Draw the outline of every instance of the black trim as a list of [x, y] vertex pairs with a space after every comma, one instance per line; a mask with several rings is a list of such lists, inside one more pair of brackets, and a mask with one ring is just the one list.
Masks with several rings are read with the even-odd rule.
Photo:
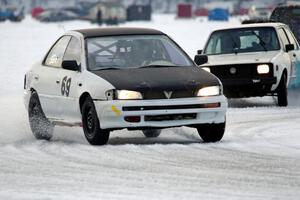
[[[171, 105], [153, 106], [128, 106], [122, 107], [122, 110], [125, 111], [137, 111], [154, 110], [166, 110], [183, 109], [197, 109], [211, 107], [209, 106], [216, 104], [214, 103], [209, 103], [205, 104], [199, 104], [181, 105]], [[221, 103], [218, 103], [218, 107], [222, 106], [221, 105]]]
[[[224, 87], [231, 86], [243, 85], [247, 85], [264, 84], [269, 84], [271, 85], [276, 83], [277, 79], [276, 77], [271, 77], [269, 78], [257, 78], [249, 79], [251, 78], [245, 79], [223, 79], [222, 82]], [[253, 80], [257, 80], [258, 81], [253, 81]]]
[[198, 118], [196, 113], [185, 113], [183, 114], [173, 114], [157, 115], [147, 115], [144, 117], [144, 121], [148, 122], [149, 121], [165, 121], [182, 120], [190, 120]]
[[[221, 65], [207, 66], [211, 69], [209, 70], [222, 81], [229, 79], [235, 80], [236, 82], [240, 80], [264, 79], [265, 78], [273, 78], [274, 74], [274, 67], [272, 63], [245, 63], [243, 64], [235, 64]], [[259, 74], [257, 71], [257, 66], [264, 64], [268, 65], [270, 70], [269, 73], [265, 74]], [[230, 70], [231, 68], [235, 68], [237, 72], [233, 73]]]
[[254, 82], [253, 79], [239, 79], [235, 80], [231, 79], [225, 79], [222, 81], [223, 85], [223, 90], [226, 97], [231, 98], [253, 97], [258, 96], [265, 96], [271, 93], [273, 93], [271, 90], [272, 85], [276, 83], [277, 79], [274, 77], [270, 77], [272, 78], [264, 78], [256, 79], [260, 81], [258, 82]]

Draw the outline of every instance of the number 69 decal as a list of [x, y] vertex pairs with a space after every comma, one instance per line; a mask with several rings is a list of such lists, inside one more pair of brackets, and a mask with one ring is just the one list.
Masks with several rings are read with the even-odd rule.
[[61, 88], [61, 92], [62, 96], [66, 96], [68, 97], [69, 95], [71, 83], [71, 78], [68, 78], [66, 75], [62, 80]]

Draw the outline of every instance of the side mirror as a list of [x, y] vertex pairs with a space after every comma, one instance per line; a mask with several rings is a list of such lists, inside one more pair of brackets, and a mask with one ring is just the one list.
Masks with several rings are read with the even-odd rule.
[[78, 65], [76, 60], [64, 60], [62, 63], [62, 68], [67, 70], [78, 71], [80, 70], [80, 66]]
[[202, 54], [203, 50], [199, 50], [198, 49], [197, 54]]
[[294, 44], [288, 44], [286, 45], [285, 46], [286, 52], [288, 52], [294, 50], [295, 48]]
[[207, 55], [196, 55], [194, 59], [194, 60], [197, 65], [201, 65], [207, 63], [208, 62], [208, 58]]

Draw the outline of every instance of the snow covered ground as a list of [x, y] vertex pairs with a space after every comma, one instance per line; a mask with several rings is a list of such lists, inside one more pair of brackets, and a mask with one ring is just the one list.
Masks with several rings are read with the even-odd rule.
[[[256, 98], [230, 101], [230, 108], [227, 115], [227, 126], [225, 136], [221, 142], [214, 144], [204, 144], [194, 129], [186, 128], [177, 128], [164, 130], [158, 139], [145, 139], [140, 131], [129, 132], [125, 130], [112, 132], [108, 145], [99, 147], [88, 145], [80, 128], [56, 128], [53, 140], [49, 142], [35, 140], [30, 132], [22, 99], [23, 77], [27, 67], [33, 62], [41, 58], [56, 38], [66, 30], [78, 28], [96, 27], [86, 22], [69, 22], [58, 24], [41, 24], [27, 17], [22, 23], [0, 22], [0, 61], [1, 65], [0, 86], [0, 199], [296, 199], [300, 198], [300, 112], [299, 93], [295, 92], [290, 98], [292, 105], [286, 108], [277, 108], [273, 98]], [[209, 22], [200, 19], [175, 21], [173, 16], [155, 16], [153, 22], [138, 22], [128, 23], [123, 26], [153, 27], [164, 31], [177, 41], [192, 57], [198, 49], [202, 49], [209, 33], [214, 29], [239, 24], [239, 19], [233, 19], [229, 22]]]

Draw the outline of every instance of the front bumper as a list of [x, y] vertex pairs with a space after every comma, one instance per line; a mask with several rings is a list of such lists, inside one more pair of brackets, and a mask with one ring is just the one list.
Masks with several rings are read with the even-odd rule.
[[224, 94], [228, 97], [236, 98], [243, 97], [264, 96], [270, 93], [272, 93], [272, 86], [277, 83], [277, 78], [275, 77], [260, 77], [262, 78], [258, 78], [230, 79], [221, 79], [222, 85], [223, 83]]
[[[181, 126], [190, 126], [198, 124], [215, 123], [221, 123], [225, 122], [225, 116], [227, 108], [227, 100], [225, 96], [221, 95], [222, 96], [185, 98], [171, 99], [147, 100], [118, 100], [106, 101], [94, 100], [94, 102], [100, 122], [100, 127], [103, 129], [117, 129], [126, 128], [130, 129], [157, 128], [163, 128]], [[131, 116], [140, 117], [140, 122], [131, 122], [125, 121], [126, 117], [133, 117]], [[213, 105], [219, 103], [219, 107], [205, 107], [208, 105]]]

